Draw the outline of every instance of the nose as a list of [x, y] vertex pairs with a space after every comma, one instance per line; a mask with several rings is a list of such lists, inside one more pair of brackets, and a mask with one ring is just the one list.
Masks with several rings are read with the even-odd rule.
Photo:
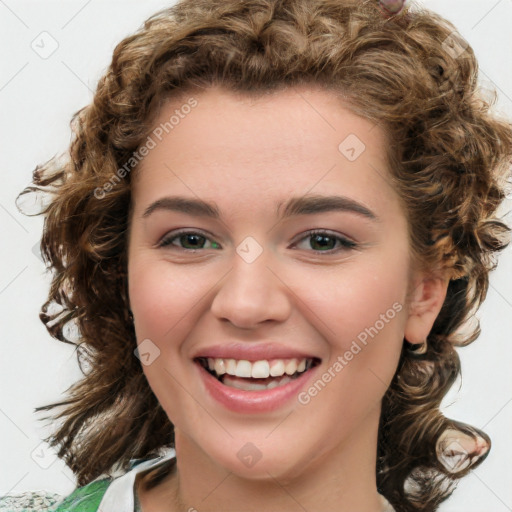
[[234, 255], [233, 267], [222, 280], [212, 302], [211, 311], [218, 320], [229, 322], [238, 328], [251, 329], [270, 321], [283, 322], [289, 317], [291, 309], [290, 290], [279, 271], [269, 267], [268, 251], [264, 251], [256, 260], [249, 263], [237, 254]]

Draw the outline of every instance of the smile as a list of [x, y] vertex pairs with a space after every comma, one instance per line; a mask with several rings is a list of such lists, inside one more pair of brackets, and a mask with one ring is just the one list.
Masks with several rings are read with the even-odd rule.
[[199, 368], [202, 379], [208, 392], [215, 400], [228, 408], [237, 412], [251, 413], [269, 411], [276, 409], [298, 394], [301, 389], [314, 372], [313, 370], [321, 363], [319, 358], [301, 358], [260, 360], [256, 361], [203, 357], [198, 357], [194, 359]]
[[302, 373], [308, 370], [319, 362], [314, 358], [302, 358], [262, 360], [252, 362], [247, 360], [243, 360], [216, 358], [201, 358], [197, 360], [204, 368], [226, 386], [228, 386], [249, 391], [255, 391], [274, 388], [285, 384], [296, 378]]

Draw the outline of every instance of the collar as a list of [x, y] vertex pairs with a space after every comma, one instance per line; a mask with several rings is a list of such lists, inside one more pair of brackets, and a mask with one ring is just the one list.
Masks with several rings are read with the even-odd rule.
[[136, 459], [131, 461], [132, 469], [127, 472], [123, 475], [116, 477], [109, 485], [99, 505], [98, 510], [102, 512], [134, 512], [134, 486], [136, 475], [140, 472], [150, 468], [154, 468], [166, 461], [176, 456], [175, 448], [167, 448], [163, 454], [154, 458], [140, 462]]

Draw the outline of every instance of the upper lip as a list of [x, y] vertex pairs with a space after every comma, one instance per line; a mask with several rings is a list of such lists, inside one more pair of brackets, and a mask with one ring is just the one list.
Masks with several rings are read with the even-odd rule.
[[276, 359], [289, 359], [294, 358], [301, 359], [305, 358], [314, 359], [320, 359], [319, 357], [309, 353], [281, 345], [272, 343], [255, 344], [255, 342], [247, 342], [243, 343], [230, 343], [219, 345], [214, 345], [198, 349], [192, 359], [201, 357], [208, 358], [218, 358], [254, 361]]

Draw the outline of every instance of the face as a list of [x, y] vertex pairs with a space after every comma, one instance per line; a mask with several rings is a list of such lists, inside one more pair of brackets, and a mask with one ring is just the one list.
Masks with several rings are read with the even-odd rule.
[[[385, 158], [386, 140], [380, 127], [351, 113], [332, 92], [309, 88], [286, 90], [257, 99], [213, 87], [180, 102], [169, 102], [160, 112], [148, 151], [133, 182], [128, 263], [129, 296], [143, 368], [150, 386], [178, 432], [201, 461], [254, 479], [277, 474], [284, 480], [340, 453], [343, 446], [376, 436], [381, 400], [396, 370], [407, 321], [406, 298], [410, 265], [406, 218], [390, 182]], [[215, 371], [241, 374], [219, 380], [202, 367], [208, 356]], [[278, 384], [270, 389], [242, 390], [237, 388], [271, 381]], [[285, 368], [294, 375], [287, 384], [285, 377], [264, 377]], [[206, 201], [212, 208], [192, 206], [187, 201]], [[176, 119], [170, 129], [169, 120], [174, 113]], [[295, 208], [288, 206], [296, 198]], [[306, 369], [300, 366], [305, 357]]]

